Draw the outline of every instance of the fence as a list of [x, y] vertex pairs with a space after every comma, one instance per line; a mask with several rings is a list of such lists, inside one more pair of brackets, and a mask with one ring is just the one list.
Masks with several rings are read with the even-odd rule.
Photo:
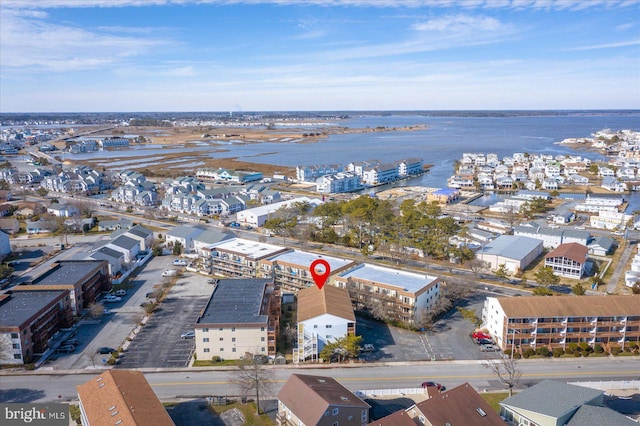
[[394, 396], [400, 396], [411, 395], [424, 394], [424, 388], [397, 388], [395, 389], [389, 389], [367, 390], [360, 390], [355, 392], [355, 395], [359, 397], [371, 397]]
[[595, 381], [573, 382], [569, 382], [569, 384], [601, 390], [636, 390], [640, 391], [640, 380], [624, 380], [622, 381]]

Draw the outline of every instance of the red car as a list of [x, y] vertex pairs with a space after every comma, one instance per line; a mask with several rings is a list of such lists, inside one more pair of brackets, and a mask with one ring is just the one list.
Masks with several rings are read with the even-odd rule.
[[426, 389], [428, 387], [435, 387], [439, 391], [443, 390], [444, 388], [441, 384], [434, 382], [428, 381], [422, 383], [422, 387]]
[[474, 332], [471, 336], [475, 339], [486, 339], [491, 340], [491, 336], [487, 333], [483, 332]]

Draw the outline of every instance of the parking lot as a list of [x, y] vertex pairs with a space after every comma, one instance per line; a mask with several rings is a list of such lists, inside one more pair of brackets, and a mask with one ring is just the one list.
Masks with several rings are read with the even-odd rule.
[[[437, 322], [431, 330], [423, 332], [412, 331], [390, 326], [386, 324], [364, 317], [358, 316], [356, 323], [356, 334], [361, 335], [363, 344], [373, 344], [376, 349], [372, 352], [361, 353], [360, 359], [364, 361], [381, 361], [394, 362], [436, 360], [496, 359], [501, 357], [501, 352], [481, 352], [479, 346], [471, 339], [470, 335], [474, 330], [473, 324], [463, 318], [459, 312], [454, 309]], [[479, 290], [460, 306], [474, 310], [480, 315], [487, 292], [483, 290]]]
[[172, 288], [168, 296], [160, 305], [132, 341], [126, 351], [121, 363], [117, 367], [128, 368], [160, 368], [183, 367], [188, 366], [194, 347], [194, 339], [181, 339], [181, 334], [192, 329], [200, 313], [205, 306], [213, 290], [213, 286], [207, 283], [207, 277], [193, 273], [185, 272]]

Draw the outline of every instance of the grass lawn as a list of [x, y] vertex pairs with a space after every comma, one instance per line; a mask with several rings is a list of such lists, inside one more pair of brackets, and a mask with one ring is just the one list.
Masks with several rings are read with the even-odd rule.
[[508, 392], [500, 392], [498, 393], [480, 393], [480, 396], [490, 405], [492, 409], [498, 413], [500, 412], [500, 408], [499, 403], [508, 397]]
[[236, 408], [242, 413], [245, 418], [245, 425], [268, 426], [274, 425], [274, 423], [268, 415], [264, 414], [257, 416], [256, 413], [256, 407], [254, 402], [250, 402], [245, 404], [235, 403], [224, 406], [211, 406], [210, 409], [216, 413], [221, 414], [226, 411]]

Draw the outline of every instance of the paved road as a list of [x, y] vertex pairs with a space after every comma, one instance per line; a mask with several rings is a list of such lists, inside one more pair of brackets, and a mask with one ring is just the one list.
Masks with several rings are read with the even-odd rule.
[[[432, 380], [442, 383], [449, 389], [467, 381], [478, 390], [499, 390], [503, 388], [492, 373], [479, 361], [444, 361], [357, 367], [351, 368], [297, 368], [293, 367], [273, 368], [273, 382], [271, 388], [271, 397], [277, 393], [292, 373], [332, 376], [352, 391], [370, 389], [382, 389], [415, 387], [425, 380]], [[571, 381], [640, 379], [640, 357], [618, 357], [612, 358], [527, 360], [519, 361], [518, 366], [523, 372], [518, 388], [525, 388], [544, 379]], [[77, 399], [76, 386], [90, 380], [99, 370], [83, 370], [44, 375], [35, 373], [12, 376], [0, 375], [0, 402], [22, 402], [73, 401]], [[146, 371], [145, 376], [161, 400], [170, 400], [182, 397], [188, 398], [213, 395], [237, 395], [238, 391], [233, 384], [234, 374], [232, 369], [222, 370], [181, 369], [169, 371]]]

